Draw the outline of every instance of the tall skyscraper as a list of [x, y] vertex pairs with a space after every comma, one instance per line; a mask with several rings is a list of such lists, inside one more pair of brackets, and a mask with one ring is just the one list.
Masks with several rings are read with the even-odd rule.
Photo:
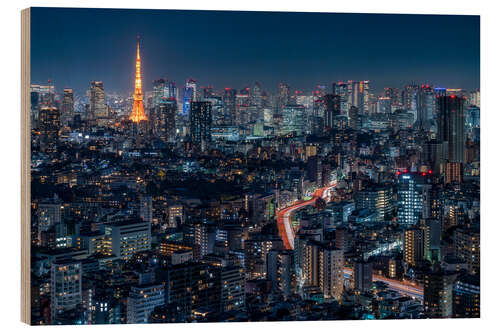
[[425, 129], [430, 127], [430, 121], [435, 118], [436, 104], [436, 100], [433, 87], [427, 84], [428, 85], [422, 85], [418, 88], [416, 98], [416, 103], [417, 113], [416, 124], [417, 128], [421, 129]]
[[246, 88], [242, 89], [237, 93], [236, 98], [236, 121], [235, 125], [241, 126], [245, 125], [249, 123], [251, 118], [250, 113], [250, 90], [247, 86]]
[[279, 85], [278, 92], [278, 101], [277, 105], [278, 113], [282, 112], [284, 107], [290, 103], [290, 99], [291, 95], [290, 91], [290, 87], [288, 84], [284, 83], [280, 83]]
[[195, 80], [193, 79], [188, 79], [186, 82], [183, 93], [183, 107], [182, 114], [186, 116], [190, 113], [191, 102], [196, 101], [198, 101], [198, 97], [197, 84]]
[[283, 109], [283, 123], [281, 132], [284, 136], [290, 133], [296, 133], [297, 135], [301, 135], [305, 134], [306, 130], [307, 121], [307, 117], [305, 108], [301, 105], [285, 105]]
[[40, 143], [40, 147], [42, 151], [53, 152], [56, 150], [57, 142], [59, 137], [60, 121], [60, 113], [58, 108], [50, 106], [44, 106], [40, 108], [39, 117]]
[[229, 88], [225, 88], [224, 91], [223, 97], [224, 109], [224, 117], [226, 125], [235, 125], [236, 123], [236, 89]]
[[199, 144], [211, 142], [212, 111], [212, 102], [199, 101], [201, 102], [191, 102], [190, 107], [189, 117], [190, 123], [190, 131], [191, 139], [194, 143]]
[[250, 106], [254, 106], [258, 109], [262, 109], [263, 105], [263, 97], [262, 99], [263, 92], [262, 88], [259, 82], [255, 82], [250, 91]]
[[108, 114], [107, 113], [107, 108], [105, 102], [104, 89], [102, 81], [93, 81], [90, 83], [89, 98], [89, 110], [90, 114], [88, 116], [89, 120], [94, 120], [100, 118], [107, 118]]
[[362, 107], [364, 114], [368, 114], [370, 111], [370, 81], [366, 80], [360, 82], [360, 90]]
[[333, 95], [338, 95], [340, 98], [340, 108], [341, 114], [347, 115], [349, 110], [350, 105], [348, 101], [348, 88], [346, 83], [342, 82], [337, 82], [339, 83], [333, 83]]
[[312, 100], [313, 98], [312, 105], [312, 130], [315, 135], [321, 135], [324, 130], [324, 121], [325, 105], [323, 99], [326, 93], [326, 89], [322, 89], [322, 86], [318, 86], [316, 90], [313, 91]]
[[335, 117], [341, 114], [341, 97], [338, 95], [334, 95], [328, 94], [323, 97], [323, 101], [325, 105], [324, 124], [326, 129], [330, 129], [334, 128]]
[[360, 119], [359, 110], [357, 107], [351, 106], [348, 112], [348, 121], [349, 127], [355, 130], [357, 130], [361, 127], [361, 123]]
[[163, 100], [172, 100], [176, 101], [178, 97], [177, 86], [176, 88], [175, 82], [167, 80], [162, 78], [163, 79], [153, 80], [152, 106], [153, 108], [157, 107]]
[[351, 80], [347, 82], [348, 94], [348, 102], [349, 106], [355, 106], [355, 107], [359, 108], [359, 82], [354, 82]]
[[61, 106], [61, 121], [63, 124], [67, 124], [71, 119], [72, 121], [74, 110], [74, 100], [73, 89], [69, 88], [65, 88], [63, 92], [63, 98]]
[[134, 101], [131, 114], [130, 116], [130, 120], [136, 123], [147, 120], [147, 117], [144, 110], [143, 100], [142, 83], [141, 65], [140, 52], [139, 39], [137, 42], [136, 68], [135, 86], [134, 97]]
[[438, 96], [438, 138], [447, 148], [447, 160], [451, 162], [465, 163], [465, 121], [464, 104], [465, 98], [452, 94], [452, 95], [442, 96]]
[[51, 85], [49, 80], [49, 84], [47, 85], [32, 84], [30, 88], [30, 99], [31, 111], [30, 120], [32, 128], [38, 128], [38, 125], [40, 108], [46, 106], [56, 106], [55, 101], [55, 86]]
[[403, 109], [407, 111], [408, 112], [412, 111], [416, 112], [417, 108], [417, 101], [418, 85], [414, 84], [410, 84], [410, 85], [405, 86], [402, 92], [402, 97]]
[[152, 119], [154, 128], [155, 135], [162, 140], [166, 142], [173, 142], [175, 138], [176, 134], [176, 124], [177, 104], [175, 99], [170, 99], [162, 98], [159, 102], [154, 109], [154, 119]]

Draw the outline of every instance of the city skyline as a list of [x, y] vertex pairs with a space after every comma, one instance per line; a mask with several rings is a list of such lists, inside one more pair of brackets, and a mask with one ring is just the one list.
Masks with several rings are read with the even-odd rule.
[[[287, 82], [293, 89], [308, 91], [319, 85], [329, 86], [332, 82], [350, 80], [371, 80], [373, 92], [381, 93], [384, 87], [399, 87], [412, 82], [432, 84], [438, 86], [474, 90], [479, 88], [479, 16], [352, 14], [194, 11], [103, 10], [79, 9], [57, 8], [34, 8], [35, 15], [32, 24], [32, 83], [44, 83], [49, 80], [59, 87], [72, 87], [77, 94], [85, 95], [90, 81], [103, 81], [107, 92], [133, 93], [134, 73], [130, 71], [135, 56], [134, 39], [140, 34], [145, 61], [143, 65], [144, 91], [151, 91], [152, 81], [163, 77], [174, 81], [181, 88], [190, 76], [203, 86], [210, 85], [220, 89], [227, 87], [239, 89], [259, 81], [265, 90], [274, 92], [280, 82]], [[181, 24], [187, 16], [193, 24]], [[260, 22], [251, 30], [252, 21]], [[94, 24], [87, 27], [90, 18]], [[387, 28], [392, 32], [388, 37]]]
[[[158, 67], [163, 43], [144, 45], [141, 33], [135, 34], [135, 67], [122, 57], [86, 84], [88, 99], [78, 95], [76, 85], [62, 89], [60, 81], [42, 85], [32, 76], [29, 101], [30, 155], [30, 245], [30, 310], [28, 322], [34, 325], [287, 321], [452, 318], [480, 318], [480, 90], [462, 85], [433, 85], [431, 78], [444, 82], [442, 71], [431, 75], [422, 70], [425, 81], [403, 73], [406, 82], [376, 91], [383, 77], [336, 81], [302, 93], [297, 81], [310, 85], [315, 76], [305, 73], [298, 54], [283, 57], [298, 70], [296, 80], [284, 79], [280, 69], [266, 73], [278, 81], [276, 94], [255, 80], [240, 87], [247, 75], [230, 71], [247, 59], [247, 70], [261, 77], [253, 58], [246, 55], [216, 66], [220, 73], [176, 85], [171, 77], [155, 79], [151, 88], [145, 84], [148, 71]], [[94, 54], [82, 74], [76, 65], [67, 70], [82, 80], [110, 58], [98, 48], [86, 47]], [[108, 73], [118, 81], [132, 74], [134, 79], [126, 86], [126, 95], [109, 93]], [[242, 81], [229, 87], [214, 89], [215, 82], [222, 82], [230, 76]], [[284, 15], [292, 14], [307, 21], [308, 13], [263, 13], [278, 21]], [[203, 12], [181, 12], [201, 27]], [[393, 70], [409, 59], [398, 53], [399, 62], [391, 61]], [[135, 22], [130, 14], [119, 11], [122, 22]], [[361, 65], [354, 56], [347, 71]], [[69, 65], [63, 61], [56, 67], [64, 71]], [[389, 21], [402, 20], [402, 15], [391, 15]], [[239, 42], [228, 41], [240, 54]], [[427, 16], [419, 16], [422, 26], [429, 22]], [[444, 66], [429, 60], [429, 68]], [[108, 17], [109, 9], [95, 13]], [[318, 46], [329, 55], [328, 45]], [[88, 40], [75, 36], [83, 46]], [[202, 63], [189, 59], [195, 68]], [[85, 56], [72, 56], [74, 62]], [[234, 21], [243, 13], [235, 12]]]

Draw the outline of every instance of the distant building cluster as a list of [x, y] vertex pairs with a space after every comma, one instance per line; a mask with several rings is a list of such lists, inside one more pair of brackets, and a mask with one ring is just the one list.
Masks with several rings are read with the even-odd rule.
[[369, 80], [336, 82], [332, 86], [320, 85], [308, 91], [293, 90], [287, 83], [280, 83], [275, 92], [267, 91], [257, 82], [243, 89], [228, 87], [220, 89], [189, 79], [181, 86], [165, 78], [154, 79], [151, 90], [144, 93], [138, 44], [134, 94], [110, 94], [102, 81], [90, 81], [88, 92], [81, 96], [70, 88], [56, 88], [52, 83], [31, 85], [31, 230], [32, 250], [31, 292], [33, 324], [94, 324], [245, 321], [428, 318], [474, 318], [480, 316], [480, 92], [411, 83], [403, 87], [389, 87], [376, 94]]

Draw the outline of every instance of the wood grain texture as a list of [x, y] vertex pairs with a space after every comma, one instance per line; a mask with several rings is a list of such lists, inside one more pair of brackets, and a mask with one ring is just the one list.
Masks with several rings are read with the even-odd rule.
[[27, 324], [31, 324], [31, 296], [30, 273], [31, 224], [30, 219], [31, 215], [30, 210], [30, 181], [31, 177], [30, 166], [30, 138], [31, 134], [30, 125], [30, 7], [21, 11], [21, 111], [21, 321]]

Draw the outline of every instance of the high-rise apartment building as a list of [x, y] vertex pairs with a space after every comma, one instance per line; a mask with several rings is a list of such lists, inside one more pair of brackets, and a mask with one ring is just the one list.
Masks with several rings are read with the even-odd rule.
[[175, 205], [170, 205], [168, 208], [168, 227], [173, 228], [175, 228], [183, 224], [184, 224], [184, 209], [182, 204], [173, 204]]
[[291, 96], [290, 87], [288, 84], [284, 83], [280, 83], [278, 89], [278, 95], [277, 108], [278, 114], [282, 114], [281, 113], [286, 105], [290, 104], [291, 100]]
[[343, 250], [334, 246], [333, 242], [321, 242], [312, 240], [308, 242], [305, 248], [303, 268], [305, 280], [305, 285], [311, 287], [318, 287], [321, 291], [325, 299], [332, 299], [340, 300], [343, 292], [344, 274], [343, 276], [344, 262], [344, 255]]
[[453, 315], [453, 288], [456, 277], [456, 273], [439, 271], [431, 271], [424, 274], [424, 310], [427, 315], [432, 318], [451, 318]]
[[154, 108], [160, 105], [161, 102], [165, 100], [172, 100], [176, 102], [178, 97], [178, 92], [176, 87], [175, 82], [167, 80], [162, 78], [163, 79], [153, 80], [152, 105], [150, 105]]
[[195, 101], [198, 101], [198, 96], [197, 85], [196, 81], [192, 79], [188, 79], [186, 82], [183, 93], [183, 107], [182, 114], [186, 116], [190, 113], [191, 103]]
[[80, 262], [69, 260], [62, 260], [51, 263], [50, 293], [51, 297], [50, 299], [51, 317], [53, 321], [56, 320], [57, 316], [64, 313], [66, 311], [75, 309], [82, 304], [82, 268]]
[[281, 131], [282, 135], [286, 135], [291, 133], [295, 133], [297, 135], [302, 135], [306, 133], [307, 127], [307, 117], [305, 108], [301, 105], [285, 105], [283, 108], [283, 123]]
[[152, 196], [141, 196], [140, 198], [140, 202], [139, 215], [142, 220], [151, 224], [153, 220], [152, 200]]
[[414, 227], [404, 231], [403, 243], [404, 251], [404, 258], [407, 263], [413, 266], [415, 266], [423, 260], [425, 256], [425, 236], [424, 229], [416, 227]]
[[455, 256], [458, 258], [463, 260], [467, 263], [469, 272], [472, 274], [480, 274], [480, 232], [478, 227], [472, 226], [468, 228], [460, 227], [456, 229], [454, 239], [455, 237]]
[[293, 251], [291, 250], [280, 250], [274, 249], [269, 252], [267, 256], [267, 279], [270, 279], [272, 282], [274, 290], [278, 290], [286, 296], [290, 295], [293, 291], [293, 266], [294, 268]]
[[423, 212], [423, 188], [425, 177], [416, 173], [403, 173], [399, 175], [397, 182], [397, 193], [398, 211], [397, 215], [399, 224], [406, 227], [412, 226], [416, 224], [422, 216]]

